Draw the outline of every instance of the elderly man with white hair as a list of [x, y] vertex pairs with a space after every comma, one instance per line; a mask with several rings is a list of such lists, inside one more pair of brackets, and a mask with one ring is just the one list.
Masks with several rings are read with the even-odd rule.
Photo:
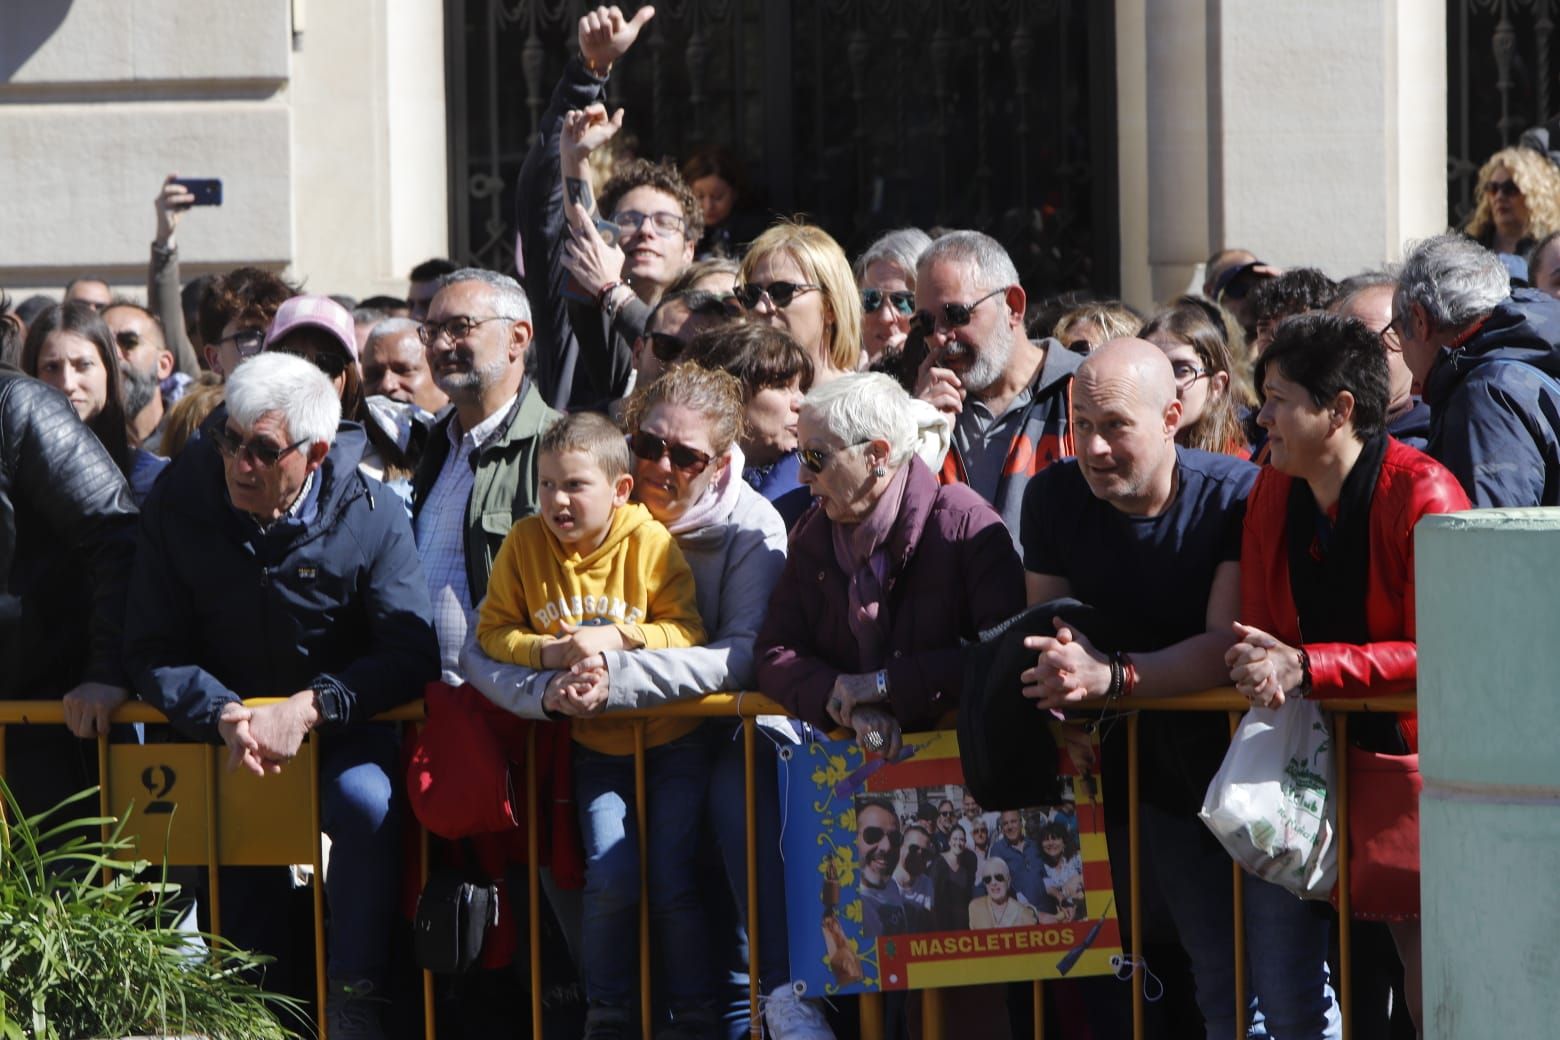
[[[325, 887], [330, 905], [327, 1015], [331, 1037], [381, 1037], [373, 991], [383, 989], [398, 887], [398, 816], [392, 796], [399, 740], [394, 725], [370, 721], [375, 714], [416, 698], [439, 669], [429, 601], [408, 519], [398, 499], [357, 467], [367, 442], [361, 426], [340, 422], [340, 400], [330, 380], [308, 360], [281, 353], [264, 353], [237, 369], [226, 384], [226, 412], [167, 469], [145, 506], [127, 613], [126, 662], [137, 691], [188, 737], [227, 744], [230, 766], [268, 777], [286, 769], [309, 731], [328, 733], [320, 749], [321, 822], [333, 845]], [[276, 874], [272, 868], [223, 868], [223, 933], [237, 944], [283, 957], [290, 951]], [[266, 706], [246, 706], [250, 698], [279, 698]]]
[[1508, 273], [1496, 255], [1462, 235], [1445, 234], [1420, 242], [1403, 265], [1393, 303], [1392, 325], [1401, 339], [1404, 357], [1419, 391], [1431, 410], [1427, 452], [1456, 475], [1476, 507], [1560, 506], [1560, 353], [1560, 302], [1537, 290], [1511, 287]]

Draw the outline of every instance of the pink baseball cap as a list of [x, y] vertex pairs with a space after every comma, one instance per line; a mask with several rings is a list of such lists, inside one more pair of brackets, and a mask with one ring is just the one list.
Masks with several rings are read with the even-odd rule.
[[359, 361], [354, 322], [350, 313], [334, 300], [322, 295], [299, 295], [286, 300], [277, 311], [264, 339], [264, 348], [269, 349], [275, 342], [294, 330], [305, 327], [315, 327], [331, 333], [354, 363]]

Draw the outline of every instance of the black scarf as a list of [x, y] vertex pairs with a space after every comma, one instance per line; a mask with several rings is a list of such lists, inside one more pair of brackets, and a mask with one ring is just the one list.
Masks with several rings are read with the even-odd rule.
[[[1370, 509], [1388, 444], [1388, 436], [1384, 432], [1366, 441], [1340, 492], [1336, 522], [1331, 522], [1318, 506], [1306, 480], [1292, 480], [1288, 499], [1286, 520], [1289, 578], [1303, 642], [1336, 642], [1362, 644], [1370, 641], [1366, 604], [1369, 572]], [[1388, 753], [1403, 754], [1408, 751], [1398, 732], [1395, 715], [1359, 715], [1350, 726], [1352, 743]]]

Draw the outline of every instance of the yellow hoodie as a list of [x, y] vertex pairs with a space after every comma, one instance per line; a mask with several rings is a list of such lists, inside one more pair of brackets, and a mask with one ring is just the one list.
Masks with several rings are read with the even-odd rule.
[[[673, 537], [641, 504], [631, 503], [616, 509], [603, 544], [584, 556], [560, 543], [540, 516], [527, 517], [513, 525], [495, 560], [476, 632], [483, 651], [494, 659], [542, 669], [541, 650], [550, 637], [562, 635], [561, 625], [616, 625], [631, 642], [652, 650], [702, 644], [706, 637], [697, 611], [693, 576]], [[576, 742], [604, 754], [625, 755], [633, 753], [633, 722], [626, 720], [590, 719], [572, 721], [571, 736]], [[644, 744], [649, 748], [679, 738], [697, 727], [697, 719], [647, 719]]]

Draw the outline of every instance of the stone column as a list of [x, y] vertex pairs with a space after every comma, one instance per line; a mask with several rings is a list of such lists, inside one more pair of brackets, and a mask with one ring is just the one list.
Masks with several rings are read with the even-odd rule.
[[1560, 509], [1480, 510], [1424, 519], [1416, 530], [1421, 773], [1424, 779], [1421, 813], [1425, 1036], [1434, 1040], [1479, 1036], [1548, 1036], [1560, 1018], [1560, 940], [1560, 706], [1560, 680], [1551, 654], [1560, 607]]

